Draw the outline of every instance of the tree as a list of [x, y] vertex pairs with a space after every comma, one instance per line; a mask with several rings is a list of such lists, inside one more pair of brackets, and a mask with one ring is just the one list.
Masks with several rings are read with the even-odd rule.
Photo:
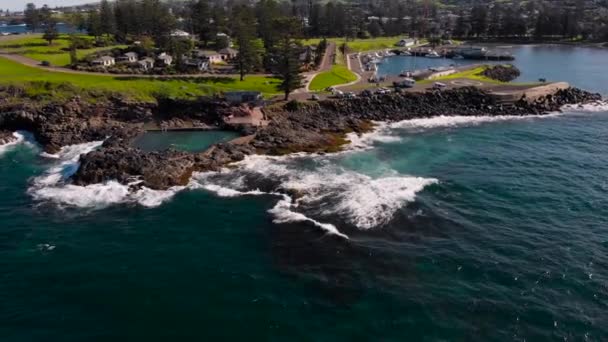
[[471, 22], [472, 32], [477, 36], [481, 36], [486, 34], [487, 28], [487, 10], [485, 6], [481, 5], [476, 5], [471, 11]]
[[89, 35], [93, 36], [97, 40], [102, 34], [100, 17], [98, 12], [94, 10], [90, 10], [88, 14], [87, 21], [87, 31]]
[[40, 16], [39, 11], [33, 3], [28, 3], [24, 12], [26, 27], [30, 30], [34, 32], [36, 32], [39, 27], [40, 23]]
[[235, 11], [234, 20], [234, 25], [233, 30], [238, 48], [238, 52], [236, 60], [240, 75], [240, 80], [243, 81], [246, 74], [260, 67], [262, 62], [262, 57], [263, 47], [259, 40], [256, 37], [256, 32], [255, 28], [256, 24], [255, 20], [255, 16], [252, 10], [247, 6], [241, 6]]
[[296, 39], [299, 34], [300, 25], [297, 18], [291, 17], [280, 18], [275, 20], [274, 25], [279, 35], [277, 47], [278, 60], [277, 69], [277, 77], [283, 81], [277, 87], [285, 93], [285, 100], [288, 100], [291, 92], [303, 86], [302, 82], [303, 78], [299, 72], [300, 67], [299, 58], [299, 53], [301, 45]]
[[207, 0], [200, 0], [196, 1], [192, 1], [189, 5], [190, 9], [190, 19], [192, 27], [193, 33], [197, 34], [203, 46], [207, 46], [208, 42], [214, 39], [212, 30], [211, 29], [211, 10]]
[[53, 40], [57, 39], [59, 35], [56, 26], [57, 22], [55, 18], [54, 19], [50, 10], [47, 5], [40, 9], [40, 22], [44, 28], [44, 32], [42, 38], [47, 41], [49, 45], [52, 45]]
[[113, 8], [107, 0], [102, 0], [100, 6], [99, 17], [100, 15], [100, 25], [101, 33], [109, 36], [115, 34], [116, 27], [116, 23]]

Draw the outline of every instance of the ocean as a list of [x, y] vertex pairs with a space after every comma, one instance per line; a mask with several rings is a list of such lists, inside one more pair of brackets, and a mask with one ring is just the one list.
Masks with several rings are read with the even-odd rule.
[[[608, 340], [608, 103], [571, 107], [547, 116], [519, 117], [444, 117], [380, 124], [375, 132], [359, 137], [351, 136], [352, 144], [343, 153], [278, 157], [254, 156], [220, 173], [196, 173], [189, 186], [162, 191], [142, 190], [135, 192], [115, 182], [79, 187], [63, 182], [76, 169], [78, 154], [95, 149], [101, 142], [66, 147], [56, 155], [44, 155], [27, 132], [17, 132], [19, 143], [0, 147], [0, 332], [1, 341], [210, 340], [228, 340], [519, 341], [572, 340], [599, 341]], [[528, 56], [517, 60], [519, 69], [547, 66], [525, 77], [559, 78], [586, 89], [608, 94], [608, 51], [582, 48], [515, 46], [513, 51]], [[166, 144], [201, 144], [200, 139], [189, 140], [166, 136]], [[553, 69], [565, 60], [573, 64], [566, 69]]]

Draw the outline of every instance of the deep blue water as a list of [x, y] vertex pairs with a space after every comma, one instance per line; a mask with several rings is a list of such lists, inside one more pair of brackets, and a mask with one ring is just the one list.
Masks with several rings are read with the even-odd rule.
[[[228, 340], [533, 341], [606, 341], [608, 332], [608, 105], [587, 110], [568, 109], [562, 114], [539, 118], [436, 118], [381, 126], [376, 133], [354, 140], [354, 150], [335, 155], [276, 158], [256, 157], [219, 174], [197, 174], [188, 189], [131, 194], [115, 183], [84, 188], [65, 185], [52, 175], [69, 174], [72, 157], [95, 147], [95, 143], [65, 150], [54, 159], [44, 158], [33, 143], [4, 148], [0, 158], [0, 332], [1, 341]], [[603, 91], [608, 73], [590, 72], [584, 75], [564, 71], [562, 79], [588, 84], [590, 90]], [[296, 207], [289, 198], [272, 193], [282, 190], [299, 194]], [[607, 64], [579, 68], [593, 71]]]

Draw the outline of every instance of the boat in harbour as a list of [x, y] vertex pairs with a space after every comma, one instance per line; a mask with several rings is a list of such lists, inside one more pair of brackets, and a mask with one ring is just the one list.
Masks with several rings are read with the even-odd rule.
[[425, 57], [430, 58], [441, 58], [441, 56], [435, 51], [434, 50], [430, 51], [427, 55], [426, 53]]

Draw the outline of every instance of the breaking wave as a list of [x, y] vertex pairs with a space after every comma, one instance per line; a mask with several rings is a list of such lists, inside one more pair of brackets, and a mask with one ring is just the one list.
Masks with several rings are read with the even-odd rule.
[[31, 134], [27, 132], [23, 132], [19, 131], [20, 132], [14, 132], [13, 135], [16, 139], [16, 140], [0, 145], [0, 156], [1, 156], [12, 149], [18, 145], [23, 144], [21, 143], [31, 144], [30, 140], [31, 141], [33, 141], [33, 138]]
[[376, 178], [343, 168], [335, 161], [327, 157], [295, 156], [280, 157], [258, 156], [251, 156], [236, 164], [238, 168], [225, 170], [217, 173], [204, 173], [196, 174], [193, 179], [197, 186], [227, 197], [262, 194], [280, 196], [281, 200], [269, 211], [278, 223], [309, 221], [329, 232], [337, 235], [344, 236], [335, 225], [321, 222], [327, 220], [345, 222], [359, 229], [369, 229], [387, 224], [398, 210], [406, 204], [415, 200], [416, 194], [428, 185], [437, 183], [436, 179], [400, 175], [394, 171], [389, 171], [384, 176]]
[[41, 156], [54, 161], [53, 165], [44, 174], [33, 179], [32, 184], [28, 191], [33, 198], [40, 201], [50, 201], [58, 204], [83, 208], [102, 208], [113, 204], [135, 202], [147, 207], [158, 206], [169, 199], [184, 187], [177, 187], [162, 191], [152, 190], [145, 187], [133, 189], [141, 181], [135, 180], [126, 186], [115, 181], [109, 181], [104, 183], [79, 186], [68, 183], [68, 178], [76, 172], [79, 166], [79, 159], [81, 155], [91, 152], [101, 145], [102, 141], [73, 145], [64, 147], [56, 154], [41, 153]]

